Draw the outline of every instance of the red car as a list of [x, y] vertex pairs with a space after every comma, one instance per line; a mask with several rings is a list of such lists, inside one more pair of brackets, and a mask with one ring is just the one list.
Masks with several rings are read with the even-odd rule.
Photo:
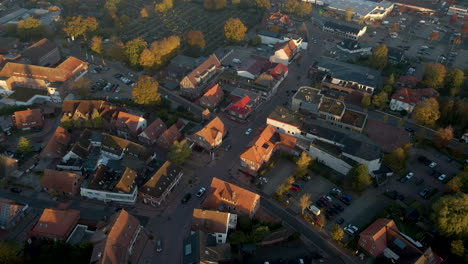
[[296, 186], [291, 186], [290, 189], [295, 192], [300, 192], [300, 189]]
[[323, 197], [318, 200], [321, 201], [324, 205], [328, 207], [329, 206], [329, 202], [324, 198]]

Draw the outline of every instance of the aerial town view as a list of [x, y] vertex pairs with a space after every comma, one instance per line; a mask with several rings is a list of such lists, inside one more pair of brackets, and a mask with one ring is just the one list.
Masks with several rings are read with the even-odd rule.
[[468, 77], [468, 0], [0, 0], [0, 264], [318, 264], [468, 264]]

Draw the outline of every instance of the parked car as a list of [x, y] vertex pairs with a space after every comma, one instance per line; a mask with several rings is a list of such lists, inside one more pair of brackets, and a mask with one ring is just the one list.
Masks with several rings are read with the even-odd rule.
[[252, 128], [248, 128], [245, 133], [245, 135], [250, 135], [252, 131]]
[[321, 210], [319, 208], [312, 204], [311, 204], [306, 208], [309, 208], [307, 209], [313, 213], [313, 214], [317, 216], [320, 215]]
[[190, 193], [186, 193], [188, 194], [185, 194], [181, 201], [182, 204], [186, 204], [190, 199], [191, 198], [191, 194]]
[[422, 190], [421, 190], [419, 194], [422, 198], [427, 199], [428, 196], [430, 192], [430, 189], [426, 188]]
[[10, 191], [14, 193], [20, 193], [23, 191], [21, 189], [14, 187], [9, 189], [11, 190]]
[[200, 197], [204, 195], [206, 191], [207, 190], [203, 187], [201, 188], [200, 189], [197, 194], [197, 197]]
[[293, 185], [289, 188], [293, 191], [296, 192], [300, 192], [300, 188], [299, 188], [296, 186]]
[[333, 200], [330, 196], [326, 195], [322, 197], [328, 201], [328, 202], [332, 202]]
[[319, 201], [321, 201], [324, 205], [328, 207], [329, 205], [328, 201], [326, 199], [322, 198], [320, 198]]
[[342, 194], [341, 190], [337, 188], [333, 188], [330, 192], [331, 195], [337, 198], [339, 198]]
[[119, 73], [117, 73], [113, 75], [115, 78], [120, 79], [123, 75]]
[[351, 199], [352, 201], [351, 197], [345, 194], [340, 197], [340, 201], [341, 201], [346, 205], [350, 205], [351, 203]]
[[438, 179], [438, 180], [443, 182], [444, 181], [446, 180], [447, 176], [444, 174], [443, 174], [439, 176]]
[[344, 230], [347, 234], [351, 235], [351, 236], [355, 234], [357, 231], [358, 230], [357, 227], [356, 227], [352, 225], [349, 225], [345, 227]]
[[414, 174], [413, 172], [409, 172], [404, 178], [400, 179], [400, 182], [404, 183], [405, 182], [411, 179], [414, 175]]
[[298, 187], [300, 190], [302, 188], [302, 184], [297, 182], [295, 182], [291, 185]]
[[157, 252], [161, 252], [162, 250], [162, 241], [161, 240], [157, 240], [156, 245], [156, 250]]
[[431, 168], [435, 168], [437, 165], [437, 163], [435, 162], [431, 162], [428, 166]]

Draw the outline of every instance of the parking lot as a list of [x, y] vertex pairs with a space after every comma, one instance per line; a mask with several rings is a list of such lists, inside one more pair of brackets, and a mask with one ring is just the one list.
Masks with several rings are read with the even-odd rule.
[[90, 90], [92, 97], [102, 98], [121, 99], [131, 99], [131, 86], [136, 80], [137, 76], [133, 72], [124, 73], [116, 71], [116, 70], [102, 65], [90, 64], [90, 71], [88, 76], [93, 82], [92, 86]]

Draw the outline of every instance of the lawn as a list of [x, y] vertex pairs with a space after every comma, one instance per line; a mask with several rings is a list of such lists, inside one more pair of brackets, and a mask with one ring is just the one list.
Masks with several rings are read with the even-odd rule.
[[204, 8], [202, 4], [189, 2], [177, 3], [173, 9], [162, 15], [155, 15], [145, 18], [140, 17], [139, 10], [150, 2], [143, 0], [136, 0], [132, 1], [128, 1], [124, 4], [127, 15], [133, 18], [131, 22], [122, 30], [121, 39], [125, 41], [139, 37], [143, 37], [149, 43], [172, 35], [176, 35], [182, 37], [184, 33], [190, 30], [199, 30], [203, 31], [206, 43], [205, 54], [209, 54], [219, 47], [229, 44], [225, 40], [223, 30], [225, 21], [231, 17], [240, 18], [245, 25], [249, 28], [261, 21], [262, 14], [258, 13], [254, 10], [246, 10], [228, 7], [224, 9], [216, 11], [209, 11]]

